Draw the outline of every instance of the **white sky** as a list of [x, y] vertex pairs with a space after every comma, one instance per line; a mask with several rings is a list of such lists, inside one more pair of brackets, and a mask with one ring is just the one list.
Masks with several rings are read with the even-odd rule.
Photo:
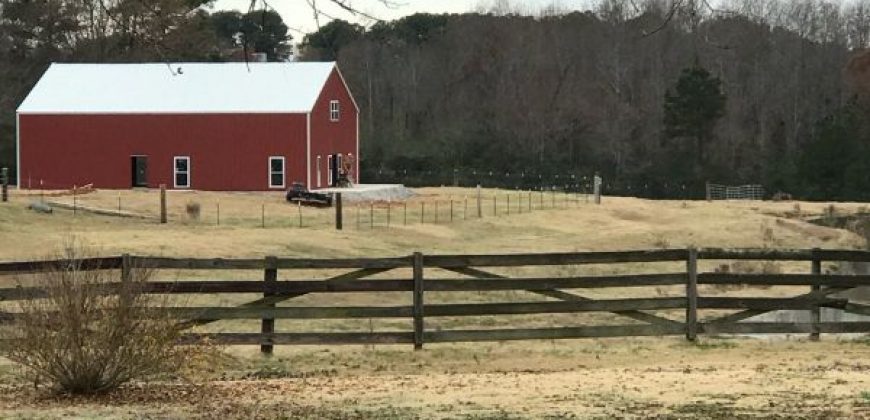
[[[488, 8], [500, 0], [389, 0], [399, 5], [394, 8], [386, 7], [380, 0], [349, 0], [350, 4], [368, 14], [384, 20], [391, 20], [419, 12], [432, 13], [460, 13]], [[317, 26], [308, 0], [267, 0], [268, 5], [277, 10], [290, 29], [295, 42], [301, 42], [303, 35], [298, 31], [307, 32], [315, 31]], [[501, 0], [522, 11], [534, 12], [554, 4], [562, 10], [584, 10], [591, 0]], [[370, 23], [367, 19], [355, 17], [332, 4], [327, 0], [314, 0], [324, 14], [320, 18], [320, 25], [328, 23], [331, 17], [352, 21], [366, 25]], [[250, 5], [250, 0], [216, 0], [214, 10], [235, 10], [246, 11]], [[258, 6], [262, 6], [261, 0], [257, 0]]]

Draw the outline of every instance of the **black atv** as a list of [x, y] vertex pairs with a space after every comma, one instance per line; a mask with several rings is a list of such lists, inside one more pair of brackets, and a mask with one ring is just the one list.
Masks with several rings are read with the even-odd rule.
[[286, 201], [293, 203], [301, 203], [302, 205], [320, 207], [332, 207], [332, 198], [330, 195], [308, 191], [302, 183], [296, 182], [295, 181], [287, 191], [286, 196]]

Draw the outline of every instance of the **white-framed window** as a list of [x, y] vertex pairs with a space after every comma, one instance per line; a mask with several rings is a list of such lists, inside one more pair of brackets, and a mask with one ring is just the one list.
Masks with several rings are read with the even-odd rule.
[[189, 156], [175, 156], [173, 160], [174, 176], [174, 188], [190, 188], [191, 167], [190, 160], [191, 160]]
[[335, 122], [339, 121], [340, 117], [340, 102], [337, 100], [331, 100], [329, 104], [329, 109], [330, 121]]
[[285, 188], [285, 158], [282, 156], [269, 156], [269, 188]]
[[319, 154], [316, 158], [316, 184], [318, 188], [320, 188], [322, 184], [321, 179], [321, 157]]
[[333, 155], [329, 154], [331, 155], [327, 155], [327, 185], [332, 188], [333, 182], [333, 167], [334, 169]]

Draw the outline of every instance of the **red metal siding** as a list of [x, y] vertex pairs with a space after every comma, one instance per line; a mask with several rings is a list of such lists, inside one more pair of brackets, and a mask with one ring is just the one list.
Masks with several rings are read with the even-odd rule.
[[[340, 153], [344, 155], [353, 154], [357, 164], [356, 173], [359, 173], [359, 167], [357, 125], [358, 113], [352, 101], [351, 94], [344, 84], [337, 70], [333, 70], [326, 83], [324, 88], [319, 97], [311, 114], [311, 183], [313, 188], [317, 188], [317, 179], [316, 166], [317, 156], [322, 156], [321, 171], [322, 187], [327, 187], [327, 154]], [[340, 104], [340, 117], [338, 122], [330, 121], [329, 105], [331, 100], [338, 100]], [[353, 173], [354, 178], [358, 182], [357, 175]]]
[[173, 156], [191, 156], [191, 189], [208, 190], [268, 190], [268, 156], [286, 156], [286, 186], [295, 181], [305, 182], [307, 127], [305, 114], [200, 114], [178, 115], [20, 115], [20, 174], [22, 187], [38, 188], [41, 179], [45, 188], [67, 188], [73, 185], [93, 184], [98, 188], [130, 188], [132, 184], [131, 155], [148, 155], [148, 183], [151, 188], [165, 183], [170, 189], [173, 185]]

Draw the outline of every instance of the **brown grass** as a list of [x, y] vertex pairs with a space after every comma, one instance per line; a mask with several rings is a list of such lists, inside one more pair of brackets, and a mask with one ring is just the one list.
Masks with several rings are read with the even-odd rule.
[[[868, 404], [860, 392], [870, 390], [865, 363], [870, 347], [860, 342], [838, 342], [826, 337], [822, 343], [779, 341], [705, 339], [701, 345], [689, 345], [677, 338], [429, 345], [421, 352], [410, 351], [410, 346], [322, 347], [277, 347], [273, 359], [261, 359], [255, 347], [232, 348], [242, 363], [224, 372], [212, 372], [202, 388], [174, 383], [130, 386], [102, 401], [46, 400], [12, 384], [0, 392], [0, 416], [36, 416], [127, 417], [132, 413], [155, 417], [250, 418], [541, 418], [546, 416], [700, 418], [795, 418], [858, 417], [866, 415]], [[11, 205], [0, 205], [0, 258], [8, 260], [39, 258], [45, 246], [73, 233], [113, 254], [259, 258], [268, 255], [324, 257], [407, 255], [416, 249], [425, 253], [477, 253], [609, 250], [697, 246], [745, 247], [850, 248], [863, 244], [862, 238], [845, 230], [814, 226], [802, 218], [822, 216], [829, 203], [656, 201], [606, 196], [601, 207], [584, 202], [584, 198], [559, 195], [555, 210], [545, 195], [545, 210], [533, 194], [534, 212], [528, 213], [528, 197], [514, 192], [485, 190], [484, 219], [476, 219], [475, 205], [469, 204], [469, 220], [462, 216], [465, 196], [473, 197], [474, 190], [450, 188], [419, 189], [421, 195], [408, 202], [409, 225], [403, 225], [402, 203], [392, 203], [391, 227], [386, 229], [383, 202], [376, 211], [376, 228], [356, 227], [356, 206], [347, 207], [344, 232], [331, 229], [332, 210], [303, 208], [306, 228], [297, 228], [298, 209], [284, 203], [280, 194], [169, 192], [170, 225], [156, 224], [157, 193], [141, 191], [121, 191], [123, 210], [146, 215], [152, 219], [114, 218], [58, 210], [51, 216], [26, 211], [27, 198], [15, 197]], [[627, 320], [606, 314], [427, 319], [427, 329], [581, 325]], [[640, 273], [683, 270], [684, 264], [643, 264], [610, 266], [496, 269], [498, 273], [518, 276]], [[328, 331], [409, 330], [409, 320], [308, 320], [277, 322], [277, 331]], [[408, 304], [410, 294], [307, 295], [284, 304], [305, 306]], [[542, 298], [523, 292], [492, 293], [428, 293], [427, 302], [533, 301]], [[590, 298], [680, 295], [681, 287], [665, 287], [654, 290], [635, 288], [583, 291]], [[165, 272], [159, 278], [262, 279], [262, 272]], [[194, 296], [188, 305], [237, 305], [258, 296]], [[116, 208], [118, 192], [100, 191], [79, 198], [90, 207]], [[212, 323], [204, 331], [258, 331], [259, 320]], [[430, 211], [437, 200], [442, 213], [438, 223], [420, 223], [418, 212], [422, 202]], [[758, 296], [758, 290], [716, 290], [702, 287], [701, 294]], [[340, 272], [281, 272], [280, 279], [323, 277]], [[184, 205], [191, 200], [202, 204], [199, 222], [185, 217]], [[805, 288], [775, 288], [763, 292], [781, 297], [806, 292]], [[775, 270], [807, 273], [809, 264], [782, 263]], [[836, 203], [838, 215], [857, 211], [862, 203]], [[764, 272], [775, 268], [738, 265], [729, 269]], [[455, 201], [454, 223], [447, 223], [446, 202]], [[724, 262], [702, 261], [700, 269], [711, 271]], [[492, 195], [499, 196], [498, 216], [492, 216]], [[267, 228], [260, 228], [261, 208], [265, 203]], [[512, 213], [507, 217], [505, 194], [511, 194]], [[216, 203], [221, 205], [221, 226], [216, 225]], [[0, 360], [0, 384], [4, 383], [4, 369]], [[432, 276], [447, 276], [433, 269]], [[680, 320], [679, 311], [668, 315]]]
[[[118, 195], [122, 197], [122, 210], [149, 216], [148, 220], [89, 215], [58, 209], [51, 215], [36, 214], [24, 209], [30, 199], [13, 194], [12, 204], [0, 205], [0, 258], [8, 260], [33, 258], [42, 255], [45, 245], [74, 234], [109, 251], [149, 255], [248, 257], [270, 255], [295, 256], [406, 255], [415, 250], [430, 253], [607, 250], [639, 248], [701, 246], [765, 246], [767, 234], [758, 228], [766, 224], [779, 247], [851, 247], [864, 244], [857, 236], [846, 231], [815, 226], [798, 219], [777, 223], [777, 219], [792, 211], [793, 203], [652, 201], [632, 198], [606, 197], [601, 207], [586, 203], [583, 198], [558, 194], [555, 210], [545, 195], [544, 210], [533, 193], [534, 210], [529, 214], [527, 193], [484, 190], [484, 219], [477, 219], [475, 205], [469, 204], [469, 219], [463, 217], [465, 196], [473, 199], [474, 190], [457, 188], [431, 188], [419, 190], [420, 196], [408, 202], [408, 225], [404, 225], [404, 209], [402, 203], [392, 203], [391, 228], [386, 228], [386, 210], [375, 209], [375, 229], [369, 229], [367, 205], [360, 206], [362, 222], [357, 230], [356, 205], [346, 207], [344, 232], [332, 229], [333, 210], [303, 207], [304, 228], [298, 228], [298, 208], [284, 202], [281, 193], [222, 193], [191, 191], [169, 191], [170, 224], [156, 224], [159, 199], [156, 191], [100, 191], [80, 197], [81, 205], [116, 210]], [[803, 215], [822, 215], [827, 203], [801, 203]], [[201, 205], [199, 221], [186, 217], [185, 204], [194, 201]], [[855, 211], [861, 204], [837, 203], [839, 212]], [[420, 224], [419, 209], [421, 202], [426, 201], [426, 224]], [[491, 197], [499, 197], [498, 216], [492, 216]], [[512, 194], [512, 215], [507, 216], [505, 195]], [[439, 224], [434, 224], [434, 201], [439, 201]], [[454, 200], [454, 222], [449, 224], [449, 201]], [[261, 228], [261, 209], [265, 205], [266, 229]], [[220, 207], [221, 226], [217, 225], [217, 203]]]

